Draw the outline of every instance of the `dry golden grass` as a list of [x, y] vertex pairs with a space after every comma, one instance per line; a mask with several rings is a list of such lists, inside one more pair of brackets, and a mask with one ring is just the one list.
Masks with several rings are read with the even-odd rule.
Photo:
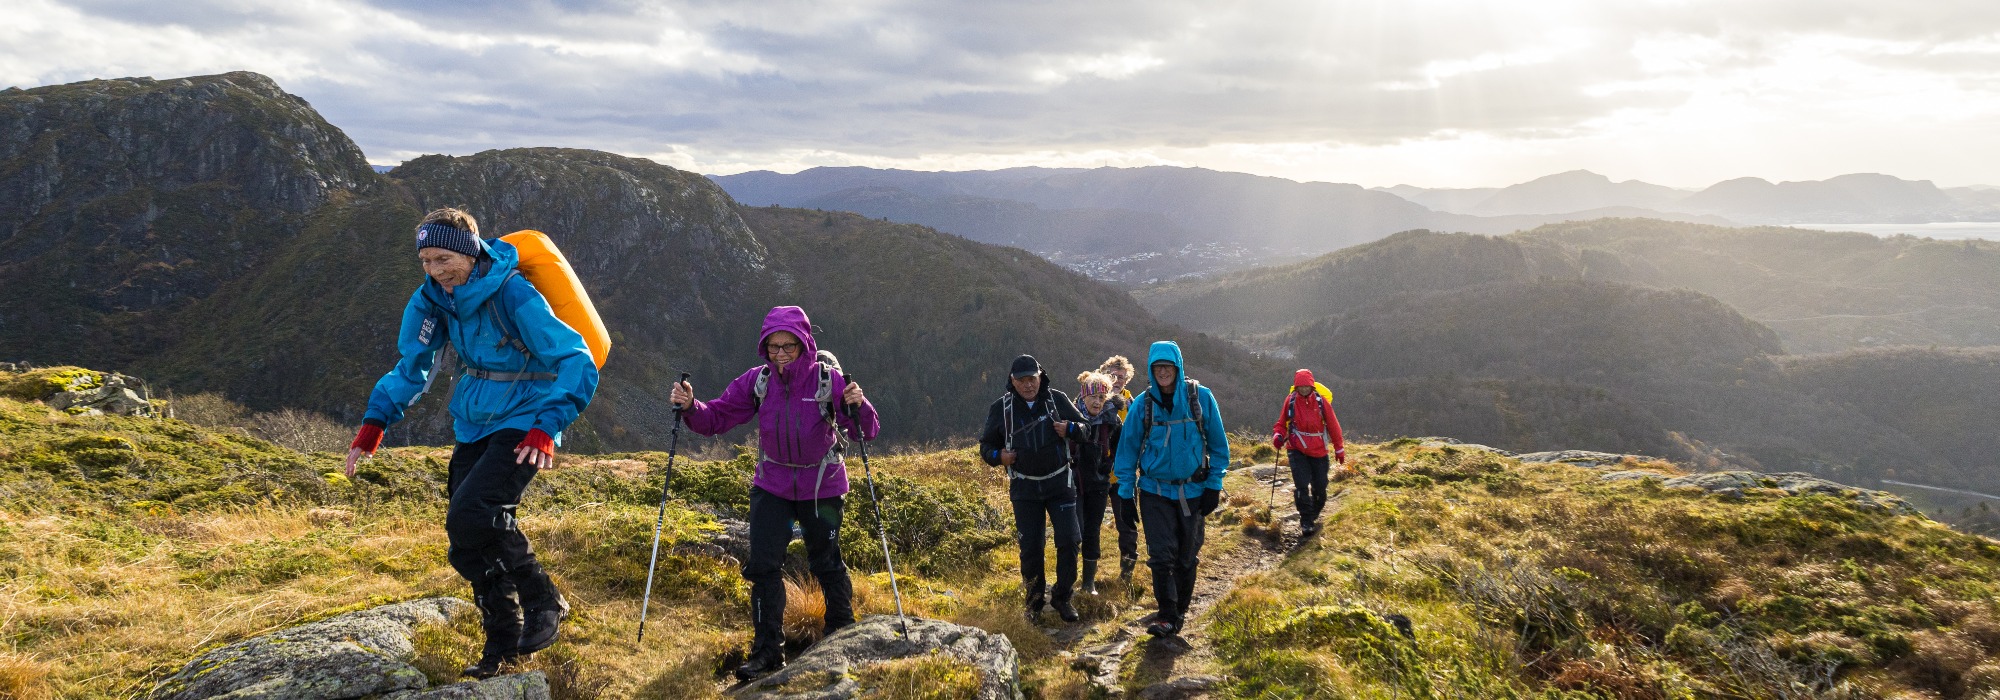
[[801, 574], [792, 574], [784, 577], [785, 605], [782, 618], [784, 633], [787, 641], [807, 645], [817, 641], [821, 637], [826, 611], [826, 604], [822, 588], [813, 576]]
[[0, 700], [41, 700], [51, 697], [51, 690], [48, 681], [49, 670], [47, 666], [29, 657], [18, 654], [0, 652]]

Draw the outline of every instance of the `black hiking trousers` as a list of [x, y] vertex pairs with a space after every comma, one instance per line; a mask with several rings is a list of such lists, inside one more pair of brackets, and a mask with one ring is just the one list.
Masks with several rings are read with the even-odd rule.
[[1199, 499], [1200, 505], [1187, 515], [1181, 514], [1180, 501], [1141, 490], [1137, 499], [1145, 534], [1154, 592], [1159, 611], [1157, 619], [1171, 621], [1177, 629], [1184, 626], [1186, 614], [1194, 592], [1200, 550], [1204, 542], [1206, 515], [1215, 509], [1219, 501], [1219, 492], [1205, 489]]
[[1086, 490], [1079, 494], [1078, 521], [1080, 533], [1080, 547], [1081, 557], [1084, 562], [1097, 563], [1101, 555], [1101, 532], [1108, 501], [1112, 500], [1108, 490]]
[[521, 430], [503, 429], [472, 443], [457, 443], [449, 462], [447, 489], [449, 500], [445, 526], [449, 544], [448, 560], [459, 575], [470, 583], [486, 629], [488, 655], [511, 653], [519, 639], [523, 610], [533, 611], [556, 607], [558, 598], [552, 583], [540, 566], [530, 544], [517, 527], [516, 512], [525, 490], [539, 470], [532, 463], [517, 463], [514, 452], [527, 433]]
[[1133, 567], [1138, 561], [1139, 516], [1136, 499], [1126, 499], [1115, 496], [1115, 486], [1110, 499], [1120, 558], [1121, 573]]
[[1294, 486], [1294, 500], [1302, 526], [1316, 524], [1328, 498], [1327, 492], [1331, 456], [1313, 457], [1296, 450], [1288, 450], [1289, 467]]
[[[1044, 605], [1045, 592], [1053, 602], [1065, 603], [1071, 600], [1078, 570], [1079, 524], [1077, 513], [1077, 497], [1072, 493], [1053, 498], [1028, 500], [1016, 499], [1011, 501], [1014, 512], [1026, 607], [1029, 612], [1039, 612]], [[1056, 577], [1052, 591], [1045, 591], [1044, 543], [1051, 530], [1055, 541], [1056, 555]]]
[[787, 500], [754, 486], [750, 490], [749, 526], [751, 531], [749, 559], [742, 568], [742, 575], [750, 582], [753, 625], [752, 652], [781, 653], [784, 642], [783, 621], [786, 599], [782, 569], [793, 534], [793, 522], [798, 522], [806, 545], [808, 565], [821, 588], [825, 602], [824, 628], [831, 629], [853, 624], [851, 579], [840, 553], [838, 538], [844, 512], [844, 497], [801, 500]]

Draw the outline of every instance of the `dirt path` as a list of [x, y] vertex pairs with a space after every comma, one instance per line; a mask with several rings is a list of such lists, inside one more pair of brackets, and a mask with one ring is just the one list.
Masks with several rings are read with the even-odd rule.
[[[1079, 648], [1075, 667], [1093, 676], [1093, 681], [1114, 697], [1133, 695], [1148, 698], [1203, 698], [1220, 681], [1208, 632], [1210, 608], [1234, 587], [1240, 577], [1274, 568], [1298, 543], [1297, 513], [1291, 502], [1292, 493], [1285, 469], [1266, 464], [1245, 468], [1242, 480], [1230, 478], [1231, 490], [1246, 489], [1257, 506], [1272, 498], [1271, 475], [1282, 475], [1272, 504], [1282, 536], [1275, 538], [1247, 536], [1240, 524], [1209, 523], [1186, 629], [1181, 635], [1156, 639], [1145, 636], [1144, 627], [1154, 616], [1149, 593], [1117, 619], [1078, 632], [1073, 648]], [[1134, 577], [1148, 575], [1142, 563]]]

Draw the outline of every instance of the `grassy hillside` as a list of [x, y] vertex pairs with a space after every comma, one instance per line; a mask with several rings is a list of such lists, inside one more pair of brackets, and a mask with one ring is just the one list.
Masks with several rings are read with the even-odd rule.
[[[1523, 464], [1482, 451], [1400, 440], [1349, 448], [1362, 476], [1339, 483], [1325, 534], [1297, 548], [1263, 549], [1271, 513], [1264, 486], [1235, 469], [1226, 506], [1211, 520], [1204, 569], [1219, 578], [1219, 602], [1200, 606], [1192, 653], [1142, 644], [1128, 648], [1115, 682], [1133, 696], [1167, 672], [1220, 676], [1219, 697], [1802, 697], [1812, 692], [1844, 697], [1975, 697], [2000, 688], [2000, 544], [1832, 495], [1796, 496], [1755, 488], [1735, 500], [1663, 488], [1656, 479], [1605, 483], [1591, 469]], [[0, 377], [0, 609], [0, 695], [23, 698], [137, 695], [201, 650], [281, 627], [387, 601], [466, 592], [444, 561], [442, 467], [447, 452], [433, 448], [386, 449], [351, 481], [334, 475], [338, 454], [304, 452], [178, 421], [69, 415], [12, 397], [37, 393], [48, 373]], [[637, 453], [565, 460], [536, 479], [522, 513], [523, 526], [577, 609], [564, 642], [535, 658], [559, 697], [716, 698], [717, 674], [748, 639], [743, 586], [733, 561], [705, 543], [720, 521], [743, 509], [748, 460], [678, 461], [651, 626], [675, 632], [632, 642], [665, 454]], [[1003, 633], [1019, 648], [1030, 698], [1084, 698], [1091, 692], [1065, 655], [1114, 639], [1147, 607], [1143, 582], [1082, 599], [1086, 623], [1075, 628], [1029, 626], [1021, 619], [1002, 479], [961, 448], [873, 459], [910, 610]], [[864, 613], [893, 608], [874, 548], [871, 511], [851, 501], [842, 538]], [[445, 681], [476, 647], [476, 624], [464, 620], [419, 633], [417, 666]], [[1623, 468], [1674, 472], [1666, 463], [1629, 461]], [[1396, 632], [1391, 615], [1407, 617], [1414, 638]], [[1269, 564], [1255, 565], [1243, 552], [1276, 552]], [[801, 605], [798, 629], [817, 628]]]
[[[1733, 500], [1661, 487], [1657, 478], [1604, 483], [1593, 471], [1555, 465], [1524, 465], [1483, 452], [1400, 441], [1363, 451], [1359, 464], [1371, 476], [1342, 485], [1348, 489], [1318, 543], [1295, 553], [1273, 572], [1244, 579], [1214, 613], [1216, 643], [1234, 697], [1618, 697], [1623, 698], [1986, 697], [2000, 689], [2000, 605], [1995, 602], [2000, 545], [1917, 518], [1868, 509], [1837, 495], [1789, 496], [1767, 489]], [[1415, 635], [1405, 638], [1388, 620], [1393, 614], [1407, 617]], [[1663, 465], [1634, 462], [1630, 468], [1661, 469]]]

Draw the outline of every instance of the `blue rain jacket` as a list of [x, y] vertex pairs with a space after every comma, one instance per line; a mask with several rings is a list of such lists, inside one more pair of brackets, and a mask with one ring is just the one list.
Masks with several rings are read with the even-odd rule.
[[[1218, 406], [1209, 388], [1201, 386], [1196, 393], [1203, 415], [1202, 425], [1194, 425], [1185, 394], [1185, 369], [1181, 349], [1173, 340], [1152, 343], [1146, 367], [1139, 368], [1151, 382], [1149, 389], [1141, 394], [1129, 409], [1124, 422], [1114, 464], [1119, 496], [1127, 499], [1135, 497], [1134, 485], [1145, 491], [1170, 498], [1192, 500], [1200, 497], [1204, 489], [1220, 491], [1229, 462], [1229, 445]], [[1177, 388], [1169, 405], [1165, 404], [1157, 381], [1151, 381], [1151, 365], [1163, 359], [1175, 364]], [[1190, 479], [1200, 467], [1203, 450], [1202, 432], [1206, 432], [1210, 472], [1207, 481], [1177, 485], [1168, 482]], [[1149, 434], [1140, 435], [1147, 404], [1152, 405], [1153, 427]], [[1139, 463], [1141, 442], [1144, 446], [1144, 464]]]
[[[582, 336], [556, 317], [546, 299], [517, 270], [518, 255], [513, 245], [497, 240], [484, 242], [492, 259], [490, 265], [450, 293], [428, 276], [406, 305], [397, 344], [402, 358], [374, 387], [365, 417], [393, 425], [426, 389], [435, 360], [448, 343], [456, 348], [459, 364], [488, 371], [555, 374], [554, 381], [491, 381], [468, 375], [460, 376], [449, 407], [457, 442], [474, 442], [502, 429], [541, 429], [560, 444], [562, 432], [592, 400], [600, 376]], [[512, 336], [526, 345], [528, 355], [505, 343], [500, 323], [505, 323]], [[491, 311], [482, 307], [491, 298]]]

